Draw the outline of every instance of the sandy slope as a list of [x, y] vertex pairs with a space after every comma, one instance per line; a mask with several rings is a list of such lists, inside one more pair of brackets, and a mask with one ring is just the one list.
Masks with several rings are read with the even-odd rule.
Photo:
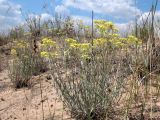
[[[70, 120], [70, 118], [63, 109], [63, 107], [62, 103], [58, 98], [57, 94], [53, 86], [52, 80], [47, 80], [46, 78], [46, 74], [40, 76], [42, 77], [40, 79], [37, 75], [37, 77], [33, 77], [32, 80], [33, 80], [35, 84], [34, 85], [31, 89], [24, 88], [16, 90], [14, 88], [8, 76], [8, 74], [7, 70], [5, 70], [0, 73], [0, 120], [44, 120], [65, 120], [69, 119]], [[42, 99], [41, 96], [40, 81], [41, 81], [42, 89]], [[43, 106], [43, 111], [42, 108], [42, 104]]]

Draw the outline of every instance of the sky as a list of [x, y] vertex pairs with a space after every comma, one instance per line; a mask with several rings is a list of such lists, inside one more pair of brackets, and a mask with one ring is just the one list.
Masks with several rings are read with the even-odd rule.
[[[91, 12], [93, 9], [94, 13], [94, 19], [103, 19], [114, 22], [117, 26], [122, 29], [126, 29], [127, 25], [135, 21], [135, 17], [137, 17], [137, 19], [142, 19], [142, 16], [145, 17], [151, 8], [153, 2], [154, 4], [156, 0], [0, 0], [0, 31], [2, 31], [17, 25], [24, 23], [26, 15], [41, 15], [42, 20], [48, 20], [46, 19], [52, 18], [55, 13], [56, 12], [61, 14], [65, 16], [69, 15], [70, 16], [74, 19], [82, 19], [88, 25], [91, 21]], [[159, 1], [156, 14], [159, 18], [160, 16], [160, 0]]]

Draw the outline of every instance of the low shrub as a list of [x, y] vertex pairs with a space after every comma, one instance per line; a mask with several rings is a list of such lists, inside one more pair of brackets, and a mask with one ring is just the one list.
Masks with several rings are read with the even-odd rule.
[[[64, 104], [68, 109], [71, 112], [72, 116], [78, 120], [105, 120], [107, 117], [112, 119], [115, 117], [114, 114], [118, 100], [121, 96], [126, 77], [131, 74], [131, 70], [129, 65], [130, 63], [126, 61], [130, 56], [128, 53], [129, 50], [136, 48], [141, 44], [141, 41], [137, 38], [133, 36], [130, 36], [126, 38], [121, 38], [118, 33], [113, 23], [102, 20], [95, 21], [95, 25], [97, 29], [97, 34], [99, 34], [99, 37], [93, 40], [93, 45], [89, 42], [80, 42], [71, 38], [67, 38], [65, 41], [66, 45], [60, 53], [61, 53], [56, 61], [50, 57], [50, 61], [52, 70], [52, 75], [56, 84], [56, 88], [60, 93]], [[131, 57], [131, 62], [135, 63], [133, 62]]]
[[41, 57], [39, 52], [35, 53], [33, 51], [28, 43], [24, 41], [19, 41], [18, 43], [17, 41], [14, 47], [13, 45], [13, 49], [11, 51], [12, 57], [13, 55], [13, 60], [10, 62], [9, 69], [11, 81], [12, 81], [16, 88], [27, 87], [31, 87], [32, 83], [30, 82], [30, 78], [34, 75], [38, 75], [42, 72], [45, 72], [47, 69], [47, 67], [44, 61]]

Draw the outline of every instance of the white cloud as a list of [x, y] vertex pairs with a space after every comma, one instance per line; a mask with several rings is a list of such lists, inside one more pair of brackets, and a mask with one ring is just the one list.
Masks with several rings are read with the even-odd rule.
[[[152, 13], [146, 12], [144, 13], [139, 17], [138, 21], [138, 25], [140, 25], [140, 26], [145, 24], [146, 25], [151, 25], [152, 17]], [[155, 34], [159, 36], [160, 38], [160, 25], [159, 27], [160, 23], [160, 11], [156, 11], [155, 15], [154, 16], [154, 21], [153, 25], [154, 25]]]
[[41, 20], [43, 21], [47, 21], [53, 19], [53, 16], [47, 13], [43, 13], [39, 16], [41, 16]]
[[[121, 33], [127, 33], [125, 32], [130, 33], [135, 27], [135, 21], [132, 20], [127, 23], [123, 23], [121, 24], [117, 23], [116, 25]], [[152, 17], [151, 13], [147, 12], [145, 12], [140, 16], [139, 17], [137, 20], [137, 24], [141, 26], [142, 25], [145, 23], [146, 24], [151, 23]], [[160, 21], [160, 11], [156, 11], [154, 18], [154, 28], [157, 34], [159, 34], [160, 37], [160, 25], [159, 27]]]
[[55, 12], [65, 16], [66, 14], [66, 16], [70, 14], [70, 11], [67, 9], [68, 8], [63, 5], [57, 5], [55, 9]]
[[[152, 17], [152, 13], [147, 12], [143, 13], [140, 17], [139, 16], [138, 23], [141, 24], [147, 21], [150, 22], [151, 22]], [[155, 23], [159, 22], [157, 21], [160, 20], [160, 11], [156, 11], [154, 18], [155, 16]]]
[[[131, 22], [123, 23], [115, 23], [115, 25], [118, 29], [120, 34], [123, 36], [128, 35], [126, 34], [130, 34], [134, 27], [134, 25], [133, 21], [129, 21]], [[91, 19], [90, 17], [81, 16], [75, 15], [73, 15], [72, 18], [74, 21], [81, 20], [82, 20], [85, 25], [91, 25], [92, 20]]]
[[77, 21], [82, 20], [85, 25], [91, 25], [91, 20], [92, 22], [91, 18], [83, 16], [74, 15], [73, 14], [72, 19], [76, 21], [79, 20]]
[[124, 36], [131, 33], [134, 28], [134, 23], [131, 21], [127, 23], [116, 23], [115, 25], [118, 29], [121, 35]]
[[20, 9], [22, 7], [18, 4], [15, 4], [11, 2], [8, 0], [0, 0], [0, 26], [1, 24], [0, 30], [1, 32], [6, 30], [21, 23], [22, 21], [21, 17], [21, 13]]
[[40, 19], [42, 23], [46, 21], [54, 19], [54, 17], [50, 14], [46, 13], [36, 14], [31, 13], [33, 14], [29, 14], [28, 17], [30, 19]]
[[133, 19], [138, 13], [138, 15], [142, 12], [139, 9], [134, 6], [134, 0], [63, 0], [63, 5], [67, 7], [71, 7], [76, 8], [82, 10], [89, 11], [93, 10], [96, 14], [97, 13], [105, 15], [109, 15], [112, 16], [116, 18]]

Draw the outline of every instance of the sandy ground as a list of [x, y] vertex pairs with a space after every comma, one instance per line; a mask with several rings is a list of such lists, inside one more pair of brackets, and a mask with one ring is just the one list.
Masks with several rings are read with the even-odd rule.
[[[35, 76], [31, 79], [34, 84], [30, 89], [26, 88], [16, 89], [14, 88], [10, 79], [9, 78], [7, 68], [7, 61], [8, 57], [4, 58], [3, 63], [0, 63], [3, 67], [3, 71], [0, 71], [0, 120], [74, 120], [70, 118], [69, 112], [68, 114], [65, 110], [64, 110], [62, 102], [59, 98], [55, 89], [54, 88], [53, 80], [48, 80], [47, 78], [48, 74], [46, 73], [42, 74], [39, 76]], [[154, 109], [153, 107], [154, 116], [155, 119], [152, 120], [160, 120], [160, 102], [157, 102]], [[137, 115], [137, 106], [135, 109], [135, 115]], [[150, 117], [147, 113], [146, 118], [146, 120]], [[158, 101], [160, 101], [160, 98], [158, 98]], [[145, 111], [150, 111], [149, 109]], [[123, 100], [122, 103], [123, 105]]]
[[[8, 70], [4, 70], [0, 72], [0, 120], [71, 120], [71, 119], [64, 109], [61, 101], [58, 97], [55, 89], [54, 89], [52, 80], [47, 80], [47, 74], [43, 74], [40, 78], [37, 76], [32, 78], [33, 81], [34, 79], [34, 85], [31, 89], [25, 88], [23, 88], [15, 90], [8, 76]], [[40, 80], [41, 82], [42, 87], [40, 87]], [[42, 90], [42, 95], [41, 93]]]
[[[39, 76], [35, 76], [30, 80], [32, 80], [34, 84], [32, 88], [28, 89], [29, 88], [14, 89], [13, 85], [8, 76], [8, 70], [4, 70], [0, 72], [0, 120], [74, 120], [72, 119], [71, 119], [69, 114], [64, 110], [63, 105], [57, 94], [56, 90], [54, 88], [53, 80], [48, 80], [47, 78], [48, 74], [46, 73], [43, 74]], [[153, 120], [160, 120], [160, 102], [157, 102], [155, 108], [153, 106], [153, 111], [154, 115]], [[145, 116], [145, 120], [149, 120], [150, 116], [151, 115], [147, 114]], [[135, 111], [134, 115], [137, 115], [137, 111], [140, 108], [136, 107], [134, 111]], [[149, 112], [150, 107], [149, 107], [147, 111]], [[41, 86], [40, 88], [40, 84], [41, 82]]]

